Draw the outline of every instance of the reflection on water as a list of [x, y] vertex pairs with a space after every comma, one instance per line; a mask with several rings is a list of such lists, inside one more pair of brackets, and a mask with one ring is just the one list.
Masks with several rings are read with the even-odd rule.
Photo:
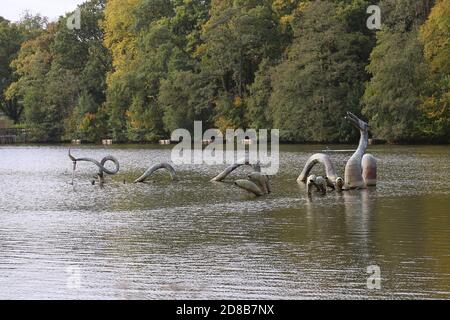
[[[70, 185], [72, 164], [67, 156], [67, 146], [0, 147], [0, 298], [103, 298], [107, 299], [160, 298], [167, 299], [256, 298], [450, 298], [450, 183], [449, 147], [375, 146], [370, 152], [379, 158], [379, 184], [377, 188], [344, 192], [332, 192], [323, 197], [317, 194], [308, 200], [304, 186], [296, 184], [296, 179], [308, 157], [326, 146], [290, 146], [281, 147], [280, 172], [272, 181], [274, 192], [269, 196], [257, 199], [234, 186], [233, 179], [244, 175], [250, 168], [239, 169], [224, 183], [208, 182], [225, 166], [177, 166], [181, 180], [173, 184], [166, 173], [158, 173], [146, 184], [131, 184], [150, 164], [169, 159], [170, 149], [166, 147], [143, 146], [85, 147], [72, 150], [75, 155], [101, 159], [105, 155], [111, 153], [121, 161], [121, 173], [106, 179], [105, 190], [89, 184], [97, 169], [88, 163], [78, 163], [74, 186]], [[377, 264], [381, 269], [381, 290], [368, 290], [366, 268]], [[348, 153], [331, 153], [336, 168], [343, 170]]]

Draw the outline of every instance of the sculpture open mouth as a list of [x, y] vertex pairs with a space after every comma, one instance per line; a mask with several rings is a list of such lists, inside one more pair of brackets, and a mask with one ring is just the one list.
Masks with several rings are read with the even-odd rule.
[[358, 117], [356, 117], [353, 113], [349, 112], [347, 112], [345, 119], [350, 121], [357, 129], [362, 129], [360, 125], [360, 121]]

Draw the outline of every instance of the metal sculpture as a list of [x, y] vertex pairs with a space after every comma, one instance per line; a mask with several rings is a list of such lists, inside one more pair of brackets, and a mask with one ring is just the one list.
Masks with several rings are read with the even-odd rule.
[[[74, 177], [76, 166], [78, 162], [88, 162], [92, 163], [97, 166], [99, 170], [96, 177], [98, 180], [100, 188], [103, 188], [105, 180], [104, 179], [104, 174], [113, 175], [118, 174], [120, 167], [118, 160], [114, 157], [109, 155], [105, 157], [99, 162], [97, 160], [90, 158], [76, 158], [72, 155], [70, 149], [68, 155], [71, 160], [72, 160], [73, 164], [72, 181], [72, 186], [74, 182]], [[105, 163], [109, 161], [115, 164], [115, 168], [111, 170], [105, 167]], [[95, 180], [94, 182], [93, 184], [95, 184]]]

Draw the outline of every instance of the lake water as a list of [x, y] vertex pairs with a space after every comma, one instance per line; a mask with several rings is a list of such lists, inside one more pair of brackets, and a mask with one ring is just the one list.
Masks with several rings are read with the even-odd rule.
[[[170, 147], [129, 145], [105, 147], [83, 146], [71, 149], [76, 157], [88, 156], [99, 160], [108, 153], [118, 158], [121, 164], [121, 171], [115, 176], [107, 176], [104, 190], [90, 184], [90, 180], [97, 170], [91, 163], [78, 163], [74, 186], [70, 185], [72, 174], [72, 163], [67, 155], [68, 146], [0, 146], [0, 298], [89, 299], [324, 299], [373, 299], [450, 298], [450, 146], [371, 146], [369, 151], [378, 158], [379, 178], [377, 188], [339, 193], [331, 192], [323, 197], [317, 194], [308, 200], [304, 186], [297, 184], [296, 179], [310, 155], [326, 147], [317, 145], [295, 145], [281, 146], [279, 174], [272, 179], [273, 193], [267, 197], [255, 198], [233, 185], [233, 180], [245, 176], [249, 168], [239, 168], [223, 183], [208, 182], [226, 166], [185, 165], [176, 167], [181, 180], [171, 183], [167, 173], [157, 173], [148, 184], [131, 184], [150, 164], [170, 160]], [[381, 269], [381, 289], [369, 289], [367, 267], [376, 265]], [[331, 153], [336, 168], [341, 174], [350, 153]], [[329, 146], [333, 149], [355, 148], [355, 146]]]

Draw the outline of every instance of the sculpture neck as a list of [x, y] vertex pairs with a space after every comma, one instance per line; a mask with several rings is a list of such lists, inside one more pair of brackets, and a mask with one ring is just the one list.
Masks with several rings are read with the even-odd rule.
[[353, 156], [354, 157], [356, 156], [361, 157], [363, 156], [367, 148], [368, 144], [368, 132], [366, 131], [361, 130], [360, 133], [360, 138], [358, 147]]

